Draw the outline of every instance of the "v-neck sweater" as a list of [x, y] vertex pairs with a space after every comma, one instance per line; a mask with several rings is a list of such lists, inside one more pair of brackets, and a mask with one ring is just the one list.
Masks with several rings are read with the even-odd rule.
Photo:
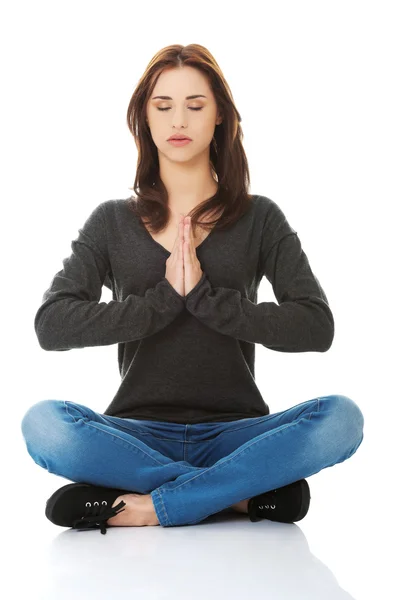
[[[103, 414], [132, 419], [190, 424], [229, 421], [270, 415], [269, 407], [255, 381], [255, 345], [259, 344], [271, 350], [282, 352], [325, 352], [330, 348], [334, 335], [334, 319], [324, 291], [312, 270], [298, 235], [277, 203], [266, 196], [252, 194], [249, 210], [228, 230], [213, 229], [195, 249], [202, 271], [202, 277], [187, 295], [181, 296], [165, 277], [167, 259], [171, 253], [153, 238], [140, 219], [129, 207], [130, 198], [104, 201], [94, 208], [71, 243], [71, 254], [63, 260], [63, 268], [55, 274], [35, 315], [34, 328], [41, 348], [50, 351], [64, 351], [78, 348], [118, 344], [118, 363], [121, 383]], [[277, 302], [257, 302], [259, 283], [264, 276], [270, 282]], [[112, 291], [112, 301], [100, 302], [103, 285]]]

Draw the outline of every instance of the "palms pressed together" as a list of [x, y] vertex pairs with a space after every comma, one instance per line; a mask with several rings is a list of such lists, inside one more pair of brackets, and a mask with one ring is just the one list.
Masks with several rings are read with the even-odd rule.
[[203, 274], [200, 262], [197, 257], [190, 217], [183, 217], [181, 214], [180, 219], [180, 223], [183, 218], [183, 250], [184, 284], [184, 295], [187, 296], [191, 290], [195, 287], [200, 280]]

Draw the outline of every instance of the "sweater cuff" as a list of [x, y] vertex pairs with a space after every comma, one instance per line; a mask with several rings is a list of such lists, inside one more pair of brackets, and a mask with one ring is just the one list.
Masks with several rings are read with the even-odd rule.
[[179, 294], [165, 277], [157, 284], [156, 288], [161, 292], [166, 303], [177, 310], [179, 313], [179, 309], [183, 309], [185, 305], [185, 298]]
[[185, 297], [186, 303], [186, 307], [193, 307], [196, 303], [205, 293], [211, 289], [211, 286], [205, 272], [203, 272], [202, 276], [196, 285]]

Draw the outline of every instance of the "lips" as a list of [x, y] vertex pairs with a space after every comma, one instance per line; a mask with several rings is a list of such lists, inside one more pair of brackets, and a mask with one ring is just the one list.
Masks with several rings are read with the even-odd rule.
[[190, 138], [186, 136], [172, 136], [166, 141], [175, 140], [190, 140], [191, 142], [191, 138]]

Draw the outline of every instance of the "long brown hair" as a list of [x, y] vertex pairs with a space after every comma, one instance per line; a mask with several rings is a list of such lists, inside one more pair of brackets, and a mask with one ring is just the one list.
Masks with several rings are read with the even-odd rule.
[[[146, 120], [146, 107], [161, 72], [166, 69], [188, 65], [196, 68], [206, 75], [215, 96], [216, 102], [223, 120], [216, 128], [210, 150], [210, 162], [212, 175], [218, 185], [218, 189], [215, 195], [196, 206], [190, 213], [193, 230], [199, 222], [202, 228], [211, 228], [225, 229], [232, 225], [246, 213], [249, 208], [252, 197], [248, 192], [250, 181], [248, 164], [242, 143], [243, 135], [240, 123], [242, 119], [234, 103], [230, 89], [216, 61], [206, 48], [198, 44], [184, 46], [175, 44], [165, 47], [154, 55], [138, 83], [129, 103], [127, 114], [127, 124], [134, 138], [138, 153], [137, 170], [133, 188], [137, 198], [131, 196], [129, 204], [131, 210], [140, 216], [153, 233], [164, 229], [169, 220], [168, 193], [159, 175], [158, 153]], [[199, 220], [206, 214], [218, 215], [216, 219], [204, 223]]]

